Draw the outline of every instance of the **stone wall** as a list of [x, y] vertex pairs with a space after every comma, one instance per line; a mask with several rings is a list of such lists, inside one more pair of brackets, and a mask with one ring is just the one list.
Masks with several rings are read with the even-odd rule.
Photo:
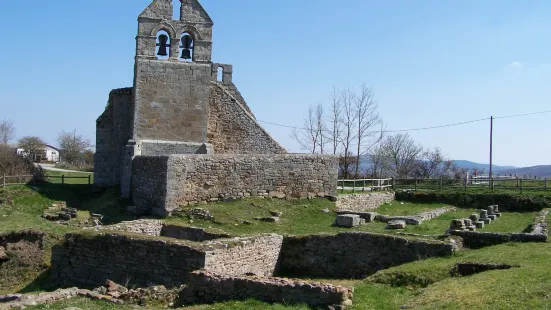
[[211, 272], [203, 271], [196, 271], [190, 274], [189, 285], [180, 292], [180, 299], [184, 304], [207, 303], [213, 303], [230, 300], [244, 300], [252, 298], [271, 303], [304, 303], [314, 307], [319, 307], [337, 309], [344, 309], [344, 307], [352, 305], [353, 289], [350, 288], [300, 280], [296, 280], [273, 278], [239, 277], [219, 275]]
[[317, 235], [301, 237], [285, 237], [281, 252], [279, 274], [302, 275], [311, 277], [338, 278], [362, 278], [370, 275], [382, 269], [430, 257], [448, 256], [454, 253], [455, 247], [450, 243], [437, 241], [408, 239], [394, 236], [369, 233], [341, 233], [337, 235]]
[[213, 250], [206, 252], [205, 265], [205, 269], [214, 272], [233, 275], [254, 274], [260, 276], [272, 276], [275, 272], [283, 240], [283, 236], [272, 234], [274, 235], [267, 235], [251, 237], [233, 238], [229, 243], [227, 240], [213, 241], [209, 245], [222, 245]]
[[142, 219], [143, 220], [126, 221], [116, 224], [105, 226], [99, 226], [90, 229], [109, 231], [120, 231], [141, 234], [151, 236], [159, 236], [184, 240], [199, 242], [225, 238], [231, 238], [231, 235], [220, 233], [210, 233], [201, 228], [173, 225], [169, 225], [160, 220]]
[[290, 154], [260, 155], [176, 155], [160, 157], [137, 156], [134, 161], [132, 190], [134, 202], [141, 208], [149, 210], [154, 214], [165, 216], [182, 205], [206, 201], [215, 201], [219, 199], [248, 197], [252, 196], [257, 197], [300, 198], [334, 196], [336, 191], [337, 172], [338, 166], [337, 157], [324, 155]]
[[160, 140], [202, 143], [206, 142], [206, 125], [208, 113], [210, 93], [211, 68], [210, 64], [187, 63], [152, 60], [136, 59], [136, 69], [134, 95], [135, 108], [134, 121], [134, 131], [133, 136], [135, 140]]
[[131, 236], [110, 234], [66, 234], [64, 245], [52, 248], [51, 280], [62, 286], [94, 286], [103, 285], [107, 279], [120, 283], [145, 287], [151, 284], [160, 284], [170, 287], [184, 283], [190, 272], [203, 268], [204, 264], [204, 253], [190, 244], [182, 242], [168, 242], [164, 240], [143, 239]]
[[511, 242], [546, 242], [548, 237], [547, 235], [541, 234], [515, 233], [500, 233], [486, 232], [464, 231], [452, 230], [449, 234], [461, 237], [463, 240], [463, 245], [464, 247], [476, 249], [488, 246]]
[[[281, 154], [286, 153], [285, 149], [278, 144], [257, 122], [254, 117], [250, 114], [245, 104], [240, 103], [239, 99], [235, 98], [221, 83], [213, 82], [212, 85], [208, 123], [207, 141], [213, 145], [215, 154], [227, 153], [238, 154]], [[234, 94], [238, 94], [236, 87]]]
[[365, 211], [372, 210], [377, 208], [383, 204], [394, 200], [394, 193], [372, 193], [368, 194], [358, 194], [338, 195], [336, 205], [337, 209], [344, 210], [356, 211], [360, 212]]
[[160, 156], [144, 157], [138, 156], [133, 160], [132, 185], [132, 198], [134, 203], [143, 210], [151, 210], [151, 213], [166, 215], [165, 209], [167, 194], [167, 186], [168, 156]]
[[190, 272], [201, 269], [205, 269], [229, 275], [238, 275], [250, 273], [266, 275], [274, 272], [283, 236], [275, 235], [263, 235], [212, 241], [200, 243], [163, 238], [162, 239], [130, 234], [94, 233], [81, 234], [71, 233], [66, 235], [63, 245], [54, 247], [52, 251], [51, 278], [53, 282], [63, 286], [94, 286], [103, 285], [108, 278], [118, 283], [143, 287], [158, 283], [170, 287], [185, 283]]
[[112, 90], [109, 96], [109, 100], [105, 110], [101, 116], [96, 120], [96, 151], [94, 157], [94, 183], [98, 185], [107, 186], [112, 186], [120, 184], [126, 143], [130, 139], [132, 131], [131, 127], [133, 102], [132, 99], [132, 88], [124, 88]]
[[180, 142], [172, 141], [150, 140], [140, 140], [141, 148], [141, 155], [148, 156], [157, 156], [179, 154], [213, 154], [213, 149], [212, 145], [208, 144], [200, 143]]

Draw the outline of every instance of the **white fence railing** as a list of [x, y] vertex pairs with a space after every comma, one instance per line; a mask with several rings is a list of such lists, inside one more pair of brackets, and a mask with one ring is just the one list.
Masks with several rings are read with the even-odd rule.
[[345, 179], [341, 180], [337, 180], [337, 190], [345, 191], [345, 190], [354, 192], [357, 191], [372, 191], [389, 189], [393, 186], [391, 177], [386, 179], [361, 179], [349, 180]]

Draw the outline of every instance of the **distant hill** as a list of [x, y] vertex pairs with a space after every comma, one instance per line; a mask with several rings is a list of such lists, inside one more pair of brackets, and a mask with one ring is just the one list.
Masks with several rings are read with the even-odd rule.
[[[487, 174], [489, 169], [489, 164], [483, 164], [465, 160], [454, 160], [454, 163], [460, 168], [466, 168], [470, 170], [471, 169], [476, 168], [480, 169], [484, 169]], [[508, 170], [516, 169], [519, 167], [511, 166], [501, 166], [493, 165], [493, 172], [497, 172], [501, 173], [501, 171]]]
[[511, 174], [516, 175], [520, 177], [522, 177], [525, 175], [535, 177], [533, 176], [540, 177], [551, 177], [551, 165], [541, 165], [537, 166], [527, 167], [522, 168], [510, 169], [499, 171], [500, 174]]

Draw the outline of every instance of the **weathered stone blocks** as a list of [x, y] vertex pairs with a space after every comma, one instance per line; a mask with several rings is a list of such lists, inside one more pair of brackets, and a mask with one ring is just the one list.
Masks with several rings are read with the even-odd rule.
[[387, 222], [386, 229], [404, 229], [406, 226], [406, 221], [404, 220], [391, 220]]
[[263, 154], [259, 155], [199, 155], [141, 156], [136, 157], [133, 164], [132, 195], [134, 201], [139, 207], [150, 210], [151, 213], [162, 216], [166, 216], [179, 207], [190, 203], [207, 202], [214, 198], [228, 199], [248, 196], [273, 197], [293, 199], [300, 198], [335, 196], [338, 170], [338, 160], [336, 156], [326, 155], [289, 154], [270, 155]]
[[335, 221], [335, 226], [344, 227], [355, 227], [360, 225], [360, 217], [359, 215], [351, 214], [345, 214], [341, 215], [338, 215]]
[[268, 277], [270, 278], [245, 277], [227, 276], [201, 270], [190, 273], [189, 284], [180, 292], [180, 300], [186, 304], [205, 303], [212, 303], [230, 300], [244, 300], [252, 298], [267, 302], [304, 303], [317, 308], [322, 307], [326, 309], [343, 309], [348, 306], [352, 306], [353, 289], [350, 288], [300, 280], [285, 279]]

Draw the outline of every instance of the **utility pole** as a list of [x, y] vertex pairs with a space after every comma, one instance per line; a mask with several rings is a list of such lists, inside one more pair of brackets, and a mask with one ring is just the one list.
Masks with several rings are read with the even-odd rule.
[[493, 157], [493, 116], [491, 116], [490, 121], [490, 158], [489, 175], [489, 179], [490, 187], [492, 187], [492, 175]]

